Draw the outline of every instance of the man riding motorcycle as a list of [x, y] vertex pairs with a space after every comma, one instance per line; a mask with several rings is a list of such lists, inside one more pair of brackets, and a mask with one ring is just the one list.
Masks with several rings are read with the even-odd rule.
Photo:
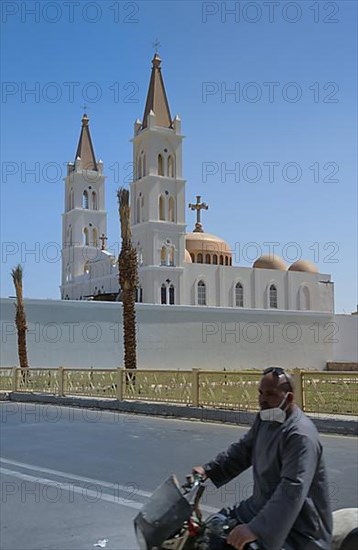
[[[253, 466], [254, 487], [252, 496], [229, 511], [225, 509], [220, 512], [228, 515], [236, 526], [230, 532], [227, 543], [238, 550], [243, 550], [246, 544], [256, 540], [264, 550], [331, 550], [332, 516], [329, 499], [327, 476], [322, 453], [322, 448], [316, 428], [312, 422], [295, 403], [293, 382], [291, 377], [280, 367], [270, 367], [264, 371], [259, 387], [259, 399], [260, 411], [248, 433], [238, 442], [232, 444], [226, 452], [221, 453], [212, 461], [202, 466], [193, 467], [193, 472], [209, 478], [217, 488], [224, 485], [251, 466]], [[218, 550], [218, 543], [213, 540], [211, 550]]]

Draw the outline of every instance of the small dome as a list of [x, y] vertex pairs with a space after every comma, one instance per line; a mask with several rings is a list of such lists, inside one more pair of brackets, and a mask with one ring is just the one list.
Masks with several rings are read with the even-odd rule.
[[185, 248], [185, 253], [184, 262], [192, 263], [192, 259], [188, 250], [186, 249]]
[[263, 255], [256, 259], [252, 267], [255, 268], [267, 269], [271, 269], [283, 271], [286, 271], [287, 268], [285, 263], [282, 258], [276, 255], [266, 254], [268, 255]]
[[203, 263], [207, 264], [231, 266], [232, 264], [232, 253], [229, 244], [219, 237], [211, 234], [199, 231], [196, 231], [186, 234], [186, 248], [191, 257], [192, 263]]
[[312, 262], [311, 261], [302, 259], [295, 262], [290, 266], [288, 270], [290, 271], [303, 272], [314, 273], [318, 273], [318, 269], [316, 265]]
[[225, 253], [231, 255], [231, 249], [229, 245], [221, 238], [211, 234], [203, 232], [193, 232], [186, 234], [186, 247], [189, 252], [206, 252]]

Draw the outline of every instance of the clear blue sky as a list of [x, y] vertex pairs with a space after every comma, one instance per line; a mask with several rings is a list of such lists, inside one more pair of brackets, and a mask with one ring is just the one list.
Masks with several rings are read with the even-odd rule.
[[[317, 2], [280, 2], [278, 6], [250, 2], [115, 2], [92, 2], [2, 2], [2, 125], [2, 215], [2, 239], [1, 296], [14, 295], [9, 270], [20, 261], [24, 265], [26, 297], [59, 298], [61, 229], [61, 215], [63, 211], [65, 163], [75, 157], [83, 105], [87, 104], [96, 156], [104, 161], [107, 178], [108, 246], [118, 250], [119, 230], [115, 189], [130, 177], [131, 147], [134, 120], [143, 114], [153, 52], [152, 43], [157, 36], [161, 43], [162, 68], [172, 114], [180, 113], [184, 139], [184, 176], [187, 180], [187, 203], [200, 193], [210, 208], [204, 215], [204, 230], [224, 237], [233, 247], [237, 264], [249, 267], [256, 251], [268, 252], [268, 243], [279, 243], [274, 250], [288, 260], [300, 256], [317, 262], [321, 273], [331, 273], [335, 284], [336, 312], [351, 312], [356, 308], [357, 120], [356, 54], [357, 48], [357, 1]], [[195, 214], [187, 212], [188, 230], [192, 230]], [[227, 13], [236, 6], [237, 14]], [[236, 167], [235, 174], [224, 174]], [[236, 89], [236, 95], [224, 92]], [[32, 89], [37, 94], [25, 94]]]

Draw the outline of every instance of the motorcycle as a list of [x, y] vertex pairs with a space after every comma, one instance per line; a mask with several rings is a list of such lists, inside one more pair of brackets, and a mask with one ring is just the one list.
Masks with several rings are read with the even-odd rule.
[[[205, 489], [205, 481], [200, 475], [188, 476], [184, 485], [180, 485], [174, 473], [163, 483], [156, 490], [134, 519], [134, 527], [137, 540], [140, 550], [201, 550], [233, 548], [225, 543], [228, 535], [237, 522], [223, 513], [215, 513], [204, 520], [199, 504]], [[358, 509], [351, 509], [339, 510], [333, 513], [333, 524], [334, 528], [332, 550], [356, 550], [358, 546]], [[251, 542], [245, 546], [245, 550], [264, 550], [257, 542]]]

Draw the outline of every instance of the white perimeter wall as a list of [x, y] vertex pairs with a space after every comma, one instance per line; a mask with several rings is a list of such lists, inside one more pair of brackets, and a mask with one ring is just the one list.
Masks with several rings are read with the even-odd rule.
[[[138, 338], [138, 368], [178, 369], [183, 368], [220, 369], [261, 368], [271, 364], [277, 364], [287, 368], [324, 369], [327, 361], [340, 360], [333, 353], [332, 335], [335, 328], [332, 315], [319, 312], [297, 312], [182, 306], [165, 306], [145, 304], [137, 304]], [[27, 338], [30, 367], [41, 367], [114, 368], [123, 364], [122, 325], [122, 308], [121, 303], [43, 300], [25, 300], [25, 304], [29, 330]], [[1, 299], [1, 366], [17, 365], [17, 339], [14, 321], [15, 309], [13, 299]]]
[[334, 316], [334, 321], [336, 325], [337, 334], [335, 338], [337, 341], [334, 345], [334, 361], [358, 362], [358, 315], [350, 315], [338, 314]]

